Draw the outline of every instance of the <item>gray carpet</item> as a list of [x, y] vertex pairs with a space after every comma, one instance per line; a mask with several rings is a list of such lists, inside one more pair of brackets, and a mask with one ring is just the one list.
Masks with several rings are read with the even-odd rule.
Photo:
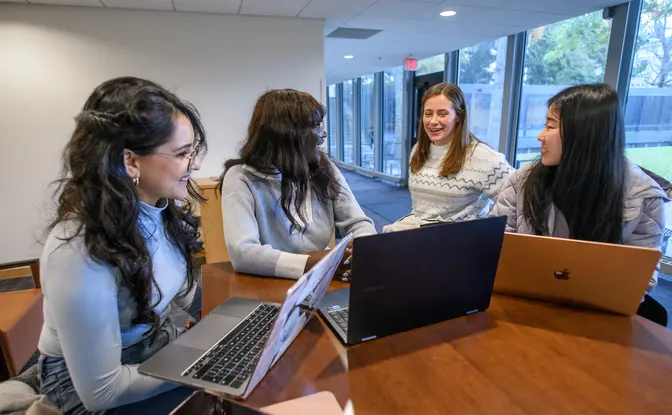
[[0, 279], [0, 292], [7, 292], [12, 291], [29, 289], [34, 288], [34, 283], [32, 277], [28, 276], [28, 277], [15, 278], [5, 279]]
[[375, 223], [378, 230], [382, 230], [382, 226], [392, 223], [411, 212], [411, 199], [409, 189], [399, 187], [378, 179], [363, 176], [343, 169], [342, 171], [356, 199], [365, 212]]

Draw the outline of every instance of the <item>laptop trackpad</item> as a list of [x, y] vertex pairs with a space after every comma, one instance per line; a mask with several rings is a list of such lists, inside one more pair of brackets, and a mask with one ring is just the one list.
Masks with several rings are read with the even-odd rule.
[[174, 343], [180, 345], [198, 349], [205, 351], [214, 345], [238, 324], [242, 319], [240, 318], [216, 314], [210, 314], [186, 333], [176, 339]]

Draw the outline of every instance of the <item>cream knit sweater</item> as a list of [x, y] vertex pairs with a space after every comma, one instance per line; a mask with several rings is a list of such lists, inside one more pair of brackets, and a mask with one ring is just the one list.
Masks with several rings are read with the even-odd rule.
[[411, 214], [401, 219], [396, 223], [384, 228], [384, 232], [388, 232], [416, 228], [423, 224], [435, 222], [451, 222], [477, 219], [488, 215], [499, 193], [505, 184], [512, 169], [502, 154], [495, 151], [483, 143], [473, 143], [470, 148], [461, 171], [456, 174], [445, 177], [440, 177], [440, 171], [448, 146], [431, 146], [428, 160], [418, 173], [410, 173], [409, 182], [413, 210]]

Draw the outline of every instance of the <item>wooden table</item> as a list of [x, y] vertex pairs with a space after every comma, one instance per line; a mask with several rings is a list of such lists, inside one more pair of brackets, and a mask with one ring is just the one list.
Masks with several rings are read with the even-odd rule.
[[[574, 309], [504, 296], [494, 296], [488, 311], [345, 348], [317, 316], [311, 321], [246, 402], [256, 408], [325, 390], [333, 392], [344, 409], [352, 408], [355, 414], [569, 414], [672, 414], [672, 331], [639, 317], [631, 318]], [[203, 266], [203, 309], [207, 313], [232, 295], [279, 302], [293, 281], [238, 275], [228, 262]], [[330, 289], [343, 288], [342, 283], [333, 282]]]

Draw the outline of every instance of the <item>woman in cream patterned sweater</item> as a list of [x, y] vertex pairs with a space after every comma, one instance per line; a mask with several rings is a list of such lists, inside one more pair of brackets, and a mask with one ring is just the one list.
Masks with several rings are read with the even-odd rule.
[[423, 97], [423, 116], [418, 127], [418, 142], [411, 154], [409, 183], [412, 199], [413, 211], [407, 216], [384, 228], [384, 233], [416, 228], [428, 223], [472, 220], [487, 216], [512, 170], [505, 157], [477, 139], [468, 129], [468, 115], [464, 96], [458, 85], [441, 83], [429, 89]]

